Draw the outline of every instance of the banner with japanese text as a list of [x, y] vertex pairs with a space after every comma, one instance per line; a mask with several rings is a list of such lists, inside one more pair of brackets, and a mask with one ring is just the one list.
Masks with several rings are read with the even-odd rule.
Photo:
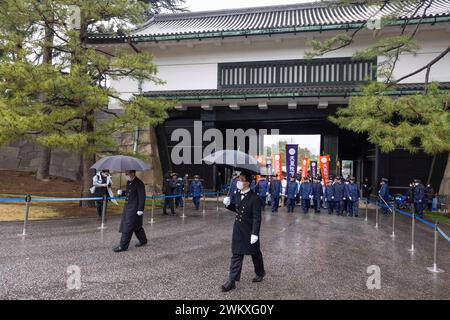
[[320, 164], [322, 176], [322, 178], [325, 183], [329, 180], [330, 172], [330, 156], [328, 155], [324, 155], [326, 156], [320, 156]]
[[298, 144], [286, 144], [286, 168], [287, 180], [289, 181], [290, 177], [292, 176], [297, 177], [298, 154]]

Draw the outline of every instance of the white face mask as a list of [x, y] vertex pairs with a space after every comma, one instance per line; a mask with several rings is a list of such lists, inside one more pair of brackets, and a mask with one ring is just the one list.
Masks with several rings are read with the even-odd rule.
[[242, 181], [237, 181], [237, 185], [236, 185], [239, 190], [242, 190], [244, 187], [244, 185]]
[[133, 178], [127, 175], [126, 176], [127, 181], [132, 181], [133, 179]]

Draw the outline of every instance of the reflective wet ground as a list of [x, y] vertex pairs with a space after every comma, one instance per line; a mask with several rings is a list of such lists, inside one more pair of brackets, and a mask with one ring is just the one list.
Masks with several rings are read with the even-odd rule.
[[[5, 299], [450, 299], [450, 244], [440, 237], [438, 245], [438, 268], [445, 269], [444, 273], [434, 274], [426, 270], [433, 264], [433, 230], [419, 223], [416, 230], [415, 253], [407, 252], [411, 245], [411, 233], [410, 220], [405, 217], [397, 217], [396, 237], [391, 239], [392, 225], [391, 216], [380, 216], [379, 229], [375, 229], [374, 210], [369, 210], [369, 220], [364, 222], [364, 209], [359, 218], [330, 216], [326, 213], [305, 215], [297, 208], [295, 214], [288, 214], [283, 207], [276, 216], [266, 209], [261, 230], [262, 249], [267, 275], [262, 283], [251, 283], [254, 274], [250, 256], [245, 258], [242, 277], [235, 290], [228, 293], [221, 293], [220, 286], [227, 278], [230, 257], [231, 235], [234, 214], [224, 209], [216, 210], [215, 204], [208, 203], [206, 212], [192, 210], [190, 206], [186, 210], [186, 218], [161, 215], [159, 211], [155, 212], [154, 223], [150, 224], [150, 213], [146, 211], [146, 230], [150, 245], [135, 249], [136, 238], [132, 240], [129, 251], [117, 254], [111, 250], [118, 242], [120, 236], [118, 232], [119, 218], [111, 218], [106, 223], [107, 228], [103, 231], [98, 230], [99, 221], [94, 219], [31, 221], [26, 238], [17, 236], [22, 230], [22, 223], [0, 223], [0, 298]], [[79, 266], [81, 274], [81, 290], [67, 290], [68, 266]], [[367, 282], [370, 275], [366, 269], [373, 265], [379, 266], [381, 274], [381, 289], [368, 290]]]

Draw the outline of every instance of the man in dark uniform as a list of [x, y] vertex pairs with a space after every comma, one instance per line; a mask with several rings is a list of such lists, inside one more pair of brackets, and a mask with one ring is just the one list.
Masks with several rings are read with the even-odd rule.
[[287, 207], [287, 212], [289, 213], [293, 213], [295, 208], [295, 199], [297, 195], [298, 191], [298, 185], [296, 181], [294, 176], [292, 175], [289, 180], [286, 187]]
[[203, 196], [204, 192], [204, 188], [199, 175], [195, 175], [194, 177], [194, 181], [192, 181], [190, 187], [189, 191], [191, 196], [196, 210], [199, 210], [200, 206], [201, 197]]
[[278, 212], [280, 195], [281, 195], [281, 183], [278, 179], [278, 175], [275, 175], [272, 179], [272, 180], [269, 187], [269, 191], [271, 200], [272, 212]]
[[228, 195], [231, 199], [231, 204], [234, 204], [235, 202], [235, 198], [237, 191], [237, 184], [238, 178], [237, 173], [233, 173], [233, 176], [232, 181], [231, 181]]
[[342, 214], [344, 203], [344, 194], [345, 190], [344, 189], [345, 187], [341, 180], [340, 176], [335, 178], [334, 191], [334, 197], [336, 212], [337, 216], [343, 215]]
[[358, 186], [355, 182], [355, 178], [351, 176], [350, 180], [350, 184], [345, 185], [345, 197], [347, 198], [348, 204], [348, 214], [350, 217], [354, 217], [352, 216], [358, 217], [359, 205], [360, 192]]
[[334, 187], [332, 184], [332, 180], [329, 180], [326, 185], [325, 190], [324, 199], [326, 203], [328, 211], [328, 214], [333, 214], [334, 206], [335, 208], [334, 191]]
[[126, 193], [121, 195], [126, 197], [126, 203], [123, 211], [122, 218], [119, 230], [122, 234], [119, 246], [113, 249], [116, 252], [120, 252], [128, 250], [128, 247], [133, 234], [134, 233], [140, 242], [135, 247], [140, 247], [147, 244], [147, 239], [146, 234], [143, 228], [143, 218], [146, 194], [144, 183], [136, 177], [136, 171], [126, 171], [127, 185]]
[[266, 177], [262, 176], [256, 186], [255, 190], [260, 199], [261, 203], [261, 206], [262, 210], [265, 210], [266, 202], [266, 200], [268, 192], [269, 185], [266, 179]]
[[300, 187], [300, 194], [301, 204], [303, 211], [304, 214], [307, 214], [309, 210], [310, 206], [310, 202], [313, 196], [312, 195], [312, 185], [311, 185], [308, 177], [306, 177]]
[[414, 182], [415, 186], [414, 191], [414, 204], [415, 214], [422, 218], [423, 218], [423, 214], [425, 201], [426, 198], [425, 193], [425, 188], [422, 184], [420, 179], [415, 179]]
[[232, 241], [232, 255], [230, 267], [229, 279], [222, 287], [222, 291], [226, 292], [235, 288], [235, 282], [240, 280], [242, 266], [244, 255], [251, 255], [253, 262], [256, 275], [252, 282], [261, 282], [265, 275], [263, 257], [260, 248], [260, 241], [259, 236], [261, 221], [261, 208], [259, 198], [255, 192], [251, 191], [250, 186], [252, 180], [252, 176], [250, 172], [242, 172], [239, 178], [237, 185], [238, 190], [236, 194], [235, 204], [231, 204], [230, 196], [224, 199], [224, 203], [227, 209], [236, 212], [236, 218], [234, 223]]
[[[163, 194], [166, 196], [172, 196], [176, 193], [177, 185], [177, 180], [175, 175], [175, 179], [170, 175], [168, 173], [164, 179], [163, 186]], [[171, 198], [165, 198], [164, 201], [163, 214], [167, 216], [167, 206], [169, 206], [172, 215], [176, 214], [174, 210], [174, 198], [170, 197]]]
[[387, 204], [389, 200], [389, 192], [388, 179], [384, 178], [382, 178], [381, 181], [380, 185], [381, 185], [379, 192], [379, 197], [383, 199], [384, 200], [380, 200], [381, 203], [383, 207], [383, 214], [386, 215], [388, 214], [388, 209], [385, 205], [385, 201]]
[[312, 186], [313, 203], [315, 212], [316, 213], [320, 213], [320, 209], [321, 201], [323, 197], [323, 189], [322, 185], [318, 179], [316, 177]]

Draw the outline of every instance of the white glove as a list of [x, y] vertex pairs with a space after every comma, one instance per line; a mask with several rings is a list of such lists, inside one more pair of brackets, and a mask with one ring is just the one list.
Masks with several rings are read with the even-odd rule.
[[333, 199], [331, 200], [334, 200], [334, 196], [330, 197]]
[[117, 193], [118, 196], [121, 196], [122, 194], [122, 190], [118, 190]]
[[310, 195], [309, 198], [312, 199], [313, 199], [313, 195]]
[[137, 211], [137, 215], [140, 216], [141, 216], [145, 213], [142, 211]]
[[352, 201], [352, 197], [349, 197], [349, 200]]
[[343, 200], [346, 200], [345, 196], [344, 198], [343, 196]]
[[225, 197], [223, 201], [223, 204], [228, 207], [231, 203], [231, 198], [229, 197]]
[[252, 233], [251, 237], [250, 244], [254, 244], [258, 241], [258, 237], [257, 235], [253, 235]]
[[320, 196], [321, 201], [323, 198], [323, 196]]

